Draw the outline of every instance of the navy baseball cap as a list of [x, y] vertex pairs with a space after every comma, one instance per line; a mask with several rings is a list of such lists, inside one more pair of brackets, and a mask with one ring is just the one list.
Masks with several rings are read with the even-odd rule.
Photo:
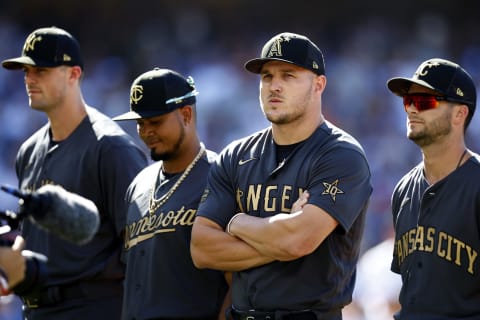
[[310, 70], [318, 75], [325, 75], [325, 66], [323, 54], [319, 48], [309, 39], [306, 36], [288, 32], [284, 32], [277, 35], [272, 38], [264, 45], [259, 58], [255, 58], [250, 60], [245, 63], [245, 68], [249, 71], [253, 73], [259, 74], [264, 63], [274, 60], [291, 63], [304, 68]]
[[71, 34], [60, 28], [52, 27], [40, 28], [32, 32], [27, 38], [22, 49], [22, 53], [20, 57], [10, 59], [2, 61], [2, 67], [13, 70], [20, 69], [25, 65], [29, 65], [39, 67], [55, 67], [63, 65], [72, 66], [80, 66], [83, 70], [83, 61], [81, 56], [79, 43]]
[[412, 78], [407, 78], [399, 77], [393, 78], [387, 81], [387, 87], [395, 94], [402, 97], [407, 94], [412, 84], [417, 84], [435, 91], [446, 98], [449, 101], [462, 103], [468, 106], [473, 116], [476, 106], [476, 90], [474, 82], [468, 72], [459, 65], [453, 62], [444, 59], [436, 58], [424, 61], [417, 69]]
[[156, 68], [144, 73], [135, 79], [132, 84], [130, 94], [130, 111], [115, 117], [112, 119], [117, 121], [126, 120], [133, 120], [153, 117], [169, 113], [176, 109], [186, 105], [190, 105], [196, 103], [196, 95], [198, 95], [198, 91], [196, 91], [194, 81], [192, 77], [185, 78], [181, 75], [173, 70]]

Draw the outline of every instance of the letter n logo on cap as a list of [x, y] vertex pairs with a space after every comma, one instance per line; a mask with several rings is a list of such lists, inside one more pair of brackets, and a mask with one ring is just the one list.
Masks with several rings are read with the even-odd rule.
[[34, 51], [35, 43], [41, 41], [43, 37], [39, 36], [38, 37], [34, 34], [32, 34], [26, 39], [23, 51], [26, 52], [27, 52], [30, 50]]

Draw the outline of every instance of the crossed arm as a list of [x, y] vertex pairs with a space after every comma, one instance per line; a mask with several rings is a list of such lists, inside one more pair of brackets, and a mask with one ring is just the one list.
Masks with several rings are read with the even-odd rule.
[[229, 224], [229, 232], [224, 231], [218, 224], [204, 217], [197, 217], [194, 223], [192, 231], [191, 251], [194, 264], [199, 268], [209, 268], [230, 271], [238, 271], [266, 264], [276, 260], [283, 261], [295, 260], [314, 251], [337, 226], [338, 222], [322, 209], [314, 205], [308, 204], [308, 192], [304, 192], [294, 204], [290, 214], [281, 213], [267, 218], [262, 218], [241, 214], [235, 216]]

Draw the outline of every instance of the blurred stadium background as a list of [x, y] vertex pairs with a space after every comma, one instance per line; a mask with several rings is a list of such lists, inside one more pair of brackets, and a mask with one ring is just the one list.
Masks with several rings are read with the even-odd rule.
[[[85, 60], [85, 76], [82, 85], [86, 102], [111, 116], [125, 112], [129, 107], [129, 85], [136, 76], [155, 67], [166, 67], [194, 77], [200, 94], [198, 98], [199, 125], [202, 139], [209, 148], [218, 151], [229, 142], [267, 126], [258, 104], [258, 76], [243, 71], [243, 62], [258, 55], [263, 44], [275, 34], [286, 31], [305, 34], [321, 48], [325, 57], [328, 82], [324, 98], [324, 113], [329, 120], [355, 135], [364, 146], [372, 168], [374, 190], [371, 201], [363, 243], [363, 252], [389, 238], [392, 232], [389, 202], [392, 189], [400, 177], [421, 159], [418, 149], [405, 138], [405, 116], [400, 99], [393, 96], [385, 87], [386, 80], [394, 76], [411, 76], [420, 62], [437, 56], [455, 61], [467, 69], [478, 84], [480, 79], [480, 2], [472, 0], [406, 0], [399, 2], [376, 0], [356, 1], [262, 0], [84, 0], [80, 1], [42, 0], [0, 0], [0, 60], [19, 55], [26, 37], [33, 29], [54, 25], [68, 30], [79, 40]], [[22, 141], [46, 121], [45, 115], [30, 110], [24, 88], [22, 72], [9, 72], [2, 68], [0, 72], [0, 183], [16, 185], [14, 162], [16, 152]], [[346, 320], [375, 319], [368, 315], [364, 303], [372, 300], [364, 297], [372, 290], [364, 290], [384, 281], [382, 273], [376, 273], [370, 282], [361, 274], [353, 308], [345, 316]], [[480, 115], [473, 118], [466, 140], [473, 151], [479, 151]], [[18, 305], [4, 302], [0, 307], [0, 319], [18, 319]], [[1, 209], [14, 209], [17, 201], [11, 196], [0, 194]], [[135, 123], [122, 122], [122, 126], [136, 138]], [[387, 262], [392, 256], [388, 251], [384, 258]], [[384, 270], [387, 278], [391, 276], [388, 270]]]

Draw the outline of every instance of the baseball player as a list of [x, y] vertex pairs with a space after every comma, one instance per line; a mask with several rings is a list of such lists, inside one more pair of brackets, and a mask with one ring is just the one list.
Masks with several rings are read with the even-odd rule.
[[185, 78], [175, 71], [159, 68], [143, 73], [132, 82], [130, 98], [131, 111], [114, 118], [114, 120], [136, 120], [139, 136], [151, 151], [151, 157], [155, 162], [139, 173], [130, 186], [127, 193], [128, 210], [125, 243], [126, 280], [122, 320], [157, 319], [185, 319], [210, 320], [223, 319], [221, 309], [228, 288], [223, 272], [211, 270], [200, 270], [194, 267], [190, 252], [191, 229], [206, 182], [209, 167], [216, 157], [215, 153], [206, 149], [199, 139], [196, 127], [196, 97], [197, 93], [192, 77]]
[[262, 49], [261, 57], [248, 61], [245, 66], [247, 70], [260, 75], [260, 101], [262, 109], [272, 126], [226, 146], [211, 169], [206, 189], [192, 230], [192, 256], [197, 267], [233, 271], [231, 319], [341, 319], [342, 308], [351, 301], [360, 243], [368, 201], [372, 191], [369, 167], [362, 148], [352, 136], [323, 118], [321, 106], [321, 99], [326, 83], [323, 55], [319, 48], [305, 36], [291, 33], [281, 33], [269, 40]]
[[388, 88], [395, 94], [403, 98], [403, 105], [407, 114], [407, 136], [422, 150], [423, 160], [400, 180], [392, 194], [392, 207], [395, 237], [392, 271], [401, 274], [402, 286], [400, 297], [401, 310], [395, 315], [396, 319], [480, 319], [480, 280], [478, 255], [480, 248], [480, 169], [479, 156], [468, 149], [465, 143], [465, 132], [474, 114], [476, 105], [476, 88], [470, 75], [458, 64], [442, 59], [434, 58], [421, 63], [412, 78], [394, 78], [387, 81]]
[[147, 165], [147, 158], [134, 142], [115, 122], [92, 107], [86, 105], [79, 84], [83, 73], [83, 65], [78, 42], [71, 34], [61, 28], [49, 27], [35, 30], [26, 39], [21, 56], [2, 61], [3, 68], [23, 70], [30, 107], [47, 115], [49, 121], [21, 145], [16, 158], [16, 172], [21, 190], [35, 190], [46, 184], [60, 185], [67, 190], [78, 194], [93, 201], [97, 206], [101, 220], [98, 232], [88, 244], [80, 245], [66, 241], [40, 228], [28, 220], [24, 220], [22, 234], [26, 242], [26, 249], [43, 254], [48, 257], [47, 278], [40, 287], [26, 288], [24, 292], [15, 292], [23, 298], [25, 316], [28, 320], [119, 319], [123, 292], [124, 268], [119, 259], [122, 249], [126, 209], [123, 201], [127, 187], [138, 172]]

